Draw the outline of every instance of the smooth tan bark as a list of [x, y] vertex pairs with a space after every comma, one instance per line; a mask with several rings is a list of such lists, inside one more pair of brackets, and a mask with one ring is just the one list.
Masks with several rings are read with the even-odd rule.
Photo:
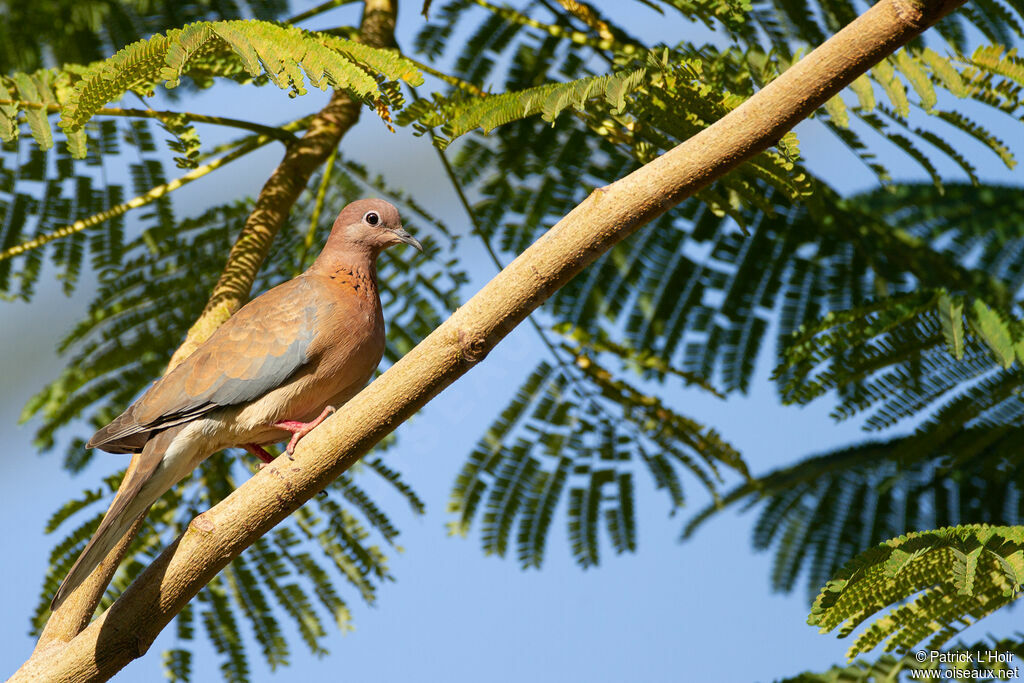
[[[253, 209], [228, 255], [226, 265], [202, 313], [169, 363], [168, 372], [186, 358], [225, 321], [247, 301], [254, 281], [269, 252], [270, 247], [295, 202], [306, 187], [311, 176], [327, 159], [346, 133], [357, 123], [362, 105], [344, 92], [335, 90], [326, 106], [314, 116], [304, 135], [288, 146], [285, 155], [261, 190]], [[123, 557], [142, 524], [143, 516], [97, 568], [61, 605], [48, 620], [39, 639], [34, 656], [45, 651], [57, 656], [61, 646], [73, 638], [87, 626]], [[360, 31], [360, 41], [378, 47], [394, 47], [394, 30], [398, 0], [366, 0]], [[134, 456], [128, 469], [137, 466], [138, 456]]]
[[103, 681], [146, 651], [159, 632], [218, 571], [266, 532], [335, 479], [390, 431], [481, 360], [502, 338], [555, 291], [610, 248], [687, 197], [775, 143], [786, 132], [865, 71], [959, 5], [963, 0], [917, 1], [883, 0], [717, 123], [628, 176], [596, 191], [540, 238], [420, 344], [300, 443], [294, 461], [276, 460], [215, 507], [193, 519], [187, 531], [158, 557], [106, 612], [60, 650], [59, 656], [34, 656], [13, 676], [12, 681]]

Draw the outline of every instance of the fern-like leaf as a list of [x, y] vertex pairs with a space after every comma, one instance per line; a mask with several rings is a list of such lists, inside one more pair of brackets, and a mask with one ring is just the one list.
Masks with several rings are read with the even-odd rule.
[[850, 659], [884, 642], [886, 651], [905, 652], [927, 639], [927, 649], [936, 650], [965, 626], [1016, 600], [1024, 577], [1024, 528], [976, 525], [966, 525], [910, 534], [890, 540], [854, 558], [822, 590], [807, 621], [826, 633], [838, 627], [840, 638], [848, 635], [860, 624], [885, 608], [909, 600], [875, 621], [855, 641], [848, 653]]
[[70, 132], [77, 131], [106, 103], [119, 99], [128, 91], [146, 92], [162, 80], [166, 88], [174, 88], [193, 65], [213, 56], [235, 58], [252, 78], [264, 74], [277, 86], [298, 95], [305, 94], [305, 78], [316, 87], [343, 89], [371, 104], [382, 101], [394, 106], [401, 103], [387, 100], [386, 91], [377, 80], [393, 76], [414, 85], [423, 82], [419, 70], [410, 62], [390, 52], [331, 37], [319, 37], [294, 27], [286, 27], [259, 21], [223, 21], [219, 22], [199, 22], [129, 45], [107, 60], [92, 66], [71, 93], [62, 109], [61, 127]]

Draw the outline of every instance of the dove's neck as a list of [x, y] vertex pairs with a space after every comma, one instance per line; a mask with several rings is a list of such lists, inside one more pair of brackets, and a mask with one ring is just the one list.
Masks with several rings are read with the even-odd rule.
[[369, 249], [357, 248], [348, 250], [324, 250], [308, 270], [307, 273], [323, 275], [335, 280], [351, 281], [365, 284], [375, 292], [377, 288], [377, 280], [376, 263], [377, 253]]

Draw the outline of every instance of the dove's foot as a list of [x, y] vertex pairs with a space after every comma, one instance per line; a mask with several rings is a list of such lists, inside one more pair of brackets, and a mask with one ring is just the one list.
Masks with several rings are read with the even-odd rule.
[[257, 444], [246, 444], [242, 446], [246, 451], [262, 460], [264, 464], [270, 463], [274, 460], [274, 456], [270, 455], [267, 451]]
[[320, 415], [314, 420], [310, 422], [290, 421], [283, 421], [274, 423], [274, 427], [289, 431], [293, 435], [286, 448], [287, 455], [291, 458], [295, 448], [301, 438], [302, 438], [320, 424], [331, 414], [336, 411], [333, 406], [327, 406]]

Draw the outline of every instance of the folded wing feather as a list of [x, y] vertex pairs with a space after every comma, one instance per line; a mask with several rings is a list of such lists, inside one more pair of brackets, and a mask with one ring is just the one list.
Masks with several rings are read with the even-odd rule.
[[139, 453], [152, 432], [186, 422], [217, 408], [249, 402], [280, 386], [309, 360], [309, 351], [317, 330], [316, 320], [318, 313], [312, 284], [300, 276], [259, 296], [260, 306], [254, 308], [251, 301], [216, 330], [202, 346], [173, 370], [155, 383], [123, 413], [91, 438], [86, 446], [114, 453]]

